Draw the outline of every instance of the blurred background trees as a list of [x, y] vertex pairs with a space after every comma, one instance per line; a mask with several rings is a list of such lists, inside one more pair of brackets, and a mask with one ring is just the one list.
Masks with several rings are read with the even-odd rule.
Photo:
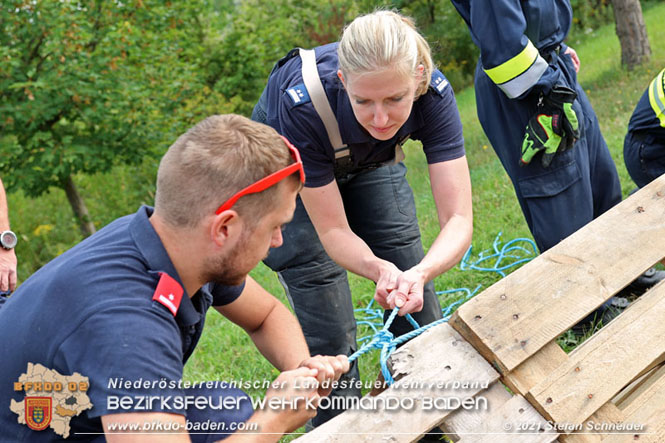
[[[206, 115], [233, 112], [249, 115], [274, 63], [292, 47], [310, 47], [336, 41], [344, 25], [358, 15], [378, 8], [396, 8], [413, 17], [432, 47], [435, 62], [458, 90], [471, 84], [478, 53], [461, 18], [447, 0], [190, 0], [186, 2], [151, 0], [4, 0], [0, 6], [0, 174], [9, 191], [21, 188], [28, 196], [38, 196], [54, 188], [64, 190], [83, 235], [93, 233], [95, 214], [90, 215], [77, 185], [77, 176], [107, 171], [119, 164], [137, 164], [147, 157], [158, 158], [181, 132]], [[611, 0], [571, 0], [575, 14], [571, 45], [593, 33], [594, 29], [613, 20]], [[641, 2], [645, 8], [653, 2]]]

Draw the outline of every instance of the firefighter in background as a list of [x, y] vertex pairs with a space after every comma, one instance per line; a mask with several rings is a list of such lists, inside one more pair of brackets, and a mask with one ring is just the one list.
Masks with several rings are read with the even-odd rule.
[[598, 216], [621, 200], [621, 189], [616, 168], [599, 128], [596, 116], [577, 79], [580, 62], [574, 50], [563, 43], [572, 22], [572, 9], [568, 0], [540, 0], [525, 2], [517, 0], [451, 0], [469, 27], [473, 41], [481, 49], [475, 77], [476, 98], [479, 120], [494, 149], [511, 179], [528, 225], [541, 252], [545, 251]]
[[665, 69], [663, 69], [651, 82], [639, 101], [630, 119], [624, 145], [624, 159], [628, 172], [636, 184], [641, 188], [656, 178], [665, 173]]
[[[539, 250], [543, 252], [603, 213], [621, 200], [621, 190], [617, 170], [600, 130], [597, 118], [577, 78], [580, 62], [575, 50], [563, 44], [572, 23], [572, 8], [568, 0], [450, 0], [469, 27], [472, 39], [480, 50], [480, 58], [476, 68], [475, 81], [477, 112], [482, 127], [512, 182], [522, 211]], [[634, 289], [642, 291], [665, 278], [665, 272], [651, 268], [631, 284]]]

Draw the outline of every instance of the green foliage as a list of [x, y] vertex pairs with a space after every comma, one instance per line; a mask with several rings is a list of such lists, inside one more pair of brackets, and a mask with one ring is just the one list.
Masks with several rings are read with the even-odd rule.
[[233, 11], [228, 25], [218, 31], [211, 31], [206, 43], [208, 56], [204, 64], [207, 85], [225, 97], [231, 98], [234, 112], [250, 115], [253, 107], [264, 87], [272, 66], [291, 49], [295, 47], [312, 47], [336, 41], [345, 22], [350, 21], [356, 8], [351, 0], [329, 0], [326, 4], [316, 0], [293, 0], [269, 2], [262, 0], [247, 0], [238, 4]]
[[[571, 0], [571, 4], [573, 8], [573, 24], [567, 40], [570, 45], [579, 45], [582, 41], [593, 40], [597, 40], [595, 33], [602, 27], [609, 25], [612, 27], [611, 32], [614, 32], [614, 22], [613, 8], [611, 0]], [[641, 0], [640, 4], [644, 15], [649, 9], [662, 5], [662, 0]], [[651, 42], [652, 48], [655, 42]]]
[[201, 93], [202, 85], [197, 84], [196, 64], [190, 62], [200, 57], [202, 35], [197, 16], [197, 10], [192, 3], [135, 0], [127, 2], [113, 1], [82, 2], [49, 0], [37, 2], [6, 1], [0, 8], [0, 134], [0, 168], [5, 184], [11, 189], [21, 187], [28, 195], [39, 196], [51, 186], [61, 186], [67, 177], [78, 172], [91, 173], [107, 170], [118, 163], [137, 163], [154, 148], [181, 131], [188, 119], [179, 118], [178, 112]]
[[337, 41], [345, 25], [359, 14], [370, 12], [378, 8], [395, 8], [412, 17], [431, 45], [434, 61], [457, 89], [472, 83], [478, 51], [471, 41], [468, 30], [450, 2], [393, 0], [389, 2], [378, 0], [330, 0], [323, 2], [316, 0], [291, 0], [276, 2], [267, 2], [263, 0], [246, 0], [228, 9], [227, 20], [223, 27], [214, 30], [215, 20], [211, 21], [206, 41], [205, 59], [202, 63], [207, 85], [222, 96], [230, 99], [232, 111], [249, 115], [265, 84], [273, 64], [294, 47], [313, 47]]
[[584, 32], [588, 33], [602, 25], [613, 22], [613, 10], [611, 0], [569, 0], [573, 9], [573, 24], [574, 32]]
[[450, 1], [422, 0], [392, 0], [391, 6], [412, 17], [420, 30], [430, 44], [434, 61], [439, 68], [446, 76], [457, 91], [473, 83], [473, 78], [479, 51], [472, 41], [467, 26], [459, 15]]
[[[167, 32], [181, 32], [170, 27], [162, 38], [184, 48], [179, 57], [146, 48], [150, 57], [141, 58], [147, 66], [143, 69], [124, 67], [136, 73], [135, 82], [146, 84], [145, 77], [159, 73], [148, 97], [177, 101], [173, 115], [155, 115], [154, 133], [148, 135], [138, 156], [145, 156], [139, 165], [117, 165], [109, 171], [90, 175], [78, 174], [75, 178], [100, 226], [118, 217], [135, 211], [139, 204], [152, 204], [157, 159], [145, 152], [163, 150], [179, 132], [207, 114], [245, 108], [254, 103], [248, 97], [259, 95], [274, 61], [294, 45], [312, 46], [318, 43], [311, 32], [298, 30], [299, 23], [307, 23], [321, 34], [314, 7], [305, 16], [301, 11], [262, 1], [264, 11], [245, 11], [247, 22], [257, 18], [256, 32], [270, 34], [272, 24], [281, 22], [277, 15], [290, 11], [294, 15], [277, 35], [291, 40], [275, 43], [277, 47], [254, 47], [250, 53], [228, 44], [229, 50], [239, 63], [258, 53], [264, 58], [252, 68], [262, 72], [252, 72], [244, 65], [228, 64], [220, 78], [236, 70], [257, 81], [246, 94], [229, 84], [222, 88], [204, 81], [214, 69], [211, 60], [224, 61], [223, 53], [216, 48], [233, 29], [237, 2], [230, 0], [213, 0], [192, 4], [200, 13], [183, 29], [190, 34], [178, 40]], [[601, 123], [601, 128], [617, 166], [625, 196], [634, 186], [623, 164], [622, 144], [630, 114], [648, 83], [665, 64], [665, 47], [654, 43], [665, 40], [665, 3], [650, 2], [643, 5], [653, 53], [652, 61], [629, 73], [621, 68], [619, 43], [612, 23], [594, 30], [576, 47], [582, 62], [580, 79]], [[529, 235], [511, 183], [483, 133], [476, 114], [474, 90], [470, 88], [457, 93], [473, 187], [474, 229], [473, 245], [476, 252], [490, 247], [497, 232], [501, 230], [505, 240]], [[5, 1], [0, 12], [0, 162], [4, 164], [9, 145], [18, 143], [20, 132], [6, 122], [11, 112], [26, 113], [29, 103], [41, 103], [41, 111], [58, 103], [43, 101], [44, 90], [55, 96], [67, 87], [80, 95], [87, 84], [58, 80], [57, 70], [88, 78], [88, 67], [80, 72], [45, 60], [37, 75], [12, 78], [8, 74], [18, 69], [13, 64], [29, 57], [30, 51], [16, 49], [20, 38], [10, 38], [8, 32], [21, 32], [11, 20], [19, 20], [6, 10]], [[37, 198], [28, 197], [22, 191], [8, 194], [12, 226], [21, 239], [17, 247], [20, 280], [24, 280], [47, 261], [81, 241], [63, 193], [46, 193]], [[195, 381], [233, 379], [254, 380], [273, 379], [277, 373], [256, 350], [244, 332], [211, 311], [199, 346], [185, 368], [187, 379]], [[407, 146], [408, 180], [413, 188], [425, 247], [431, 244], [439, 230], [423, 153], [415, 142]], [[481, 282], [485, 289], [497, 279], [495, 275], [461, 270], [456, 267], [435, 280], [436, 290], [465, 286], [472, 288]], [[350, 282], [356, 308], [366, 306], [372, 295], [373, 283], [351, 275]], [[274, 274], [262, 264], [251, 273], [255, 279], [287, 303]], [[374, 379], [378, 370], [378, 356], [371, 354], [359, 359], [364, 380]], [[355, 13], [372, 10], [375, 2], [358, 1], [345, 12], [347, 19]], [[112, 101], [93, 102], [91, 97], [91, 110], [83, 111], [78, 103], [79, 114], [104, 112], [99, 108]], [[566, 333], [559, 343], [572, 348], [580, 341]], [[203, 33], [203, 44], [196, 46], [192, 28]], [[115, 123], [128, 114], [109, 114], [104, 117]], [[37, 87], [20, 83], [49, 79]], [[8, 180], [12, 166], [2, 169], [4, 181]], [[101, 155], [93, 143], [89, 156]], [[22, 122], [26, 127], [35, 124], [24, 116]], [[438, 36], [433, 35], [427, 38], [435, 47]], [[155, 60], [167, 65], [152, 66], [150, 56]], [[166, 43], [153, 36], [156, 47]], [[25, 91], [26, 86], [35, 98], [31, 101]], [[124, 66], [125, 59], [119, 58], [115, 65]], [[450, 75], [441, 61], [436, 59], [443, 71]], [[187, 68], [198, 72], [198, 77], [191, 76]], [[184, 11], [175, 15], [180, 19], [187, 16]], [[274, 44], [261, 36], [264, 45]], [[70, 93], [68, 106], [75, 107]], [[169, 111], [155, 105], [156, 112]], [[56, 41], [51, 50], [61, 50]], [[240, 84], [242, 74], [232, 79]], [[31, 115], [38, 119], [41, 115], [33, 110]], [[232, 36], [241, 41], [240, 31]], [[98, 125], [107, 126], [100, 116]], [[151, 126], [151, 118], [143, 122]]]

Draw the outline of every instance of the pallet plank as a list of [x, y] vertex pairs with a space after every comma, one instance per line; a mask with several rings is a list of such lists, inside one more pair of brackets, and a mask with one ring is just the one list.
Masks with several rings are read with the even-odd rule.
[[[623, 413], [629, 417], [633, 417], [645, 408], [649, 407], [648, 403], [654, 403], [659, 404], [661, 408], [665, 409], [665, 398], [661, 396], [665, 395], [665, 365], [654, 372], [649, 379], [642, 384], [639, 389], [634, 392], [630, 397], [626, 399]], [[655, 399], [660, 399], [660, 401], [655, 401]]]
[[460, 307], [451, 319], [451, 325], [503, 373], [510, 371], [575, 324], [651, 266], [665, 256], [665, 176], [662, 176], [538, 257], [495, 284]]
[[503, 375], [502, 380], [513, 392], [525, 395], [536, 385], [541, 382], [554, 370], [563, 364], [568, 361], [568, 356], [554, 340], [546, 345], [538, 352], [522, 363], [517, 368], [510, 372]]
[[[393, 398], [400, 402], [414, 402], [411, 409], [398, 408], [394, 410], [358, 409], [348, 410], [298, 439], [299, 442], [347, 442], [351, 440], [361, 442], [372, 442], [385, 438], [392, 442], [408, 442], [417, 441], [423, 434], [441, 423], [454, 410], [436, 408], [424, 409], [425, 400], [436, 398], [473, 398], [497, 380], [500, 375], [465, 340], [446, 323], [433, 328], [412, 340], [395, 352], [391, 358], [391, 364], [396, 383], [374, 398], [381, 399]], [[475, 383], [479, 386], [463, 387], [455, 387], [455, 384], [463, 381]], [[443, 390], [439, 388], [447, 384], [454, 386]], [[422, 389], [413, 389], [421, 384], [426, 386]]]
[[619, 407], [624, 409], [633, 402], [634, 398], [638, 396], [663, 374], [665, 374], [665, 365], [663, 365], [663, 361], [665, 355], [662, 355], [653, 366], [648, 367], [646, 371], [644, 371], [632, 382], [611, 400]]
[[648, 381], [641, 385], [642, 388], [636, 396], [631, 398], [629, 404], [622, 412], [627, 416], [623, 423], [635, 425], [644, 427], [645, 428], [634, 432], [629, 432], [625, 435], [610, 435], [606, 438], [602, 440], [603, 443], [636, 442], [662, 443], [665, 439], [665, 373], [660, 369], [652, 374]]
[[470, 410], [464, 409], [459, 409], [450, 414], [441, 425], [441, 429], [445, 432], [447, 437], [456, 442], [460, 440], [461, 436], [475, 431], [504, 405], [512, 396], [506, 389], [502, 383], [496, 382], [487, 389], [479, 394], [483, 396], [487, 399], [488, 405], [488, 409], [474, 409]]
[[626, 386], [643, 370], [659, 358], [665, 351], [665, 324], [662, 320], [665, 316], [665, 281], [650, 290], [624, 312], [579, 347], [573, 355], [569, 356], [568, 361], [551, 373], [549, 377], [533, 388], [529, 394], [529, 399], [549, 419], [563, 423], [582, 423]]
[[[526, 396], [532, 388], [547, 378], [551, 372], [568, 361], [568, 356], [555, 341], [551, 341], [535, 354], [521, 364], [516, 369], [502, 376], [502, 380], [512, 391]], [[600, 443], [600, 435], [594, 434], [584, 434], [576, 433], [567, 436], [564, 434], [559, 437], [559, 441], [570, 443]]]
[[550, 429], [547, 422], [522, 395], [515, 395], [472, 432], [462, 436], [460, 443], [549, 443], [557, 439], [558, 433]]
[[619, 424], [625, 422], [625, 418], [621, 411], [613, 404], [609, 402], [605, 404], [586, 421], [582, 425], [580, 430], [570, 434], [562, 434], [558, 440], [562, 443], [596, 443], [602, 441], [606, 434], [602, 431], [596, 429], [596, 424]]

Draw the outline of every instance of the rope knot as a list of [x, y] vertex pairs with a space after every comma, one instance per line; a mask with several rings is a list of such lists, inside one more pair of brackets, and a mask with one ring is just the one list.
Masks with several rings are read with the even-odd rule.
[[390, 331], [386, 329], [381, 329], [383, 330], [378, 331], [376, 335], [376, 339], [375, 344], [377, 348], [379, 348], [386, 344], [388, 344], [393, 340], [394, 336], [394, 334], [390, 332]]

